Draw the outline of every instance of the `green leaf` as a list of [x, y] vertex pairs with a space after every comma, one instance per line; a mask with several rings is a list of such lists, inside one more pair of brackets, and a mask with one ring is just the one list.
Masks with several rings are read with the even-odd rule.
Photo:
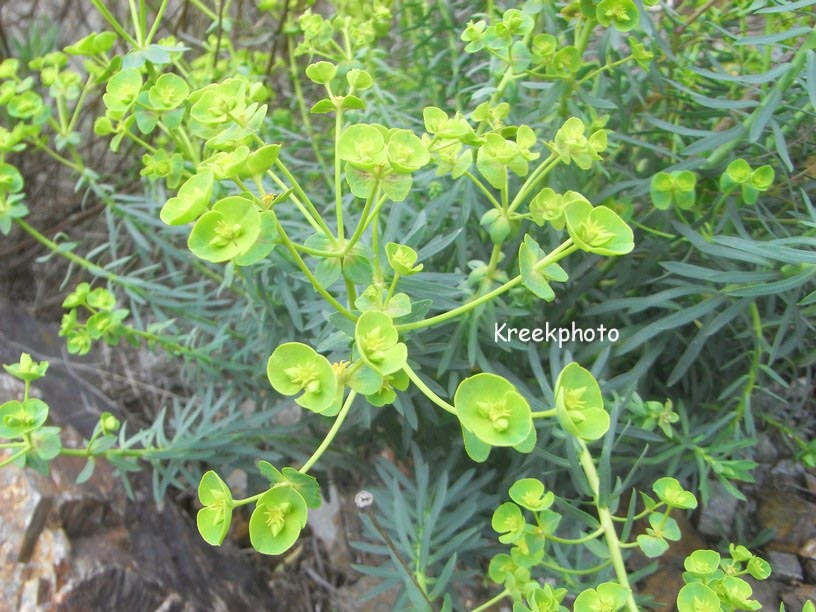
[[668, 543], [663, 538], [650, 535], [641, 534], [637, 538], [637, 543], [643, 554], [650, 558], [655, 558], [661, 556], [669, 547]]
[[286, 466], [281, 471], [283, 477], [303, 498], [308, 508], [315, 509], [319, 508], [322, 503], [318, 481], [312, 476], [300, 472], [294, 468]]
[[527, 234], [519, 249], [519, 266], [523, 285], [538, 297], [546, 301], [553, 301], [556, 295], [550, 286], [549, 281], [565, 282], [568, 278], [567, 273], [557, 264], [550, 264], [543, 268], [537, 270], [535, 265], [544, 257], [544, 253], [536, 242]]
[[42, 427], [30, 433], [33, 450], [41, 460], [48, 461], [58, 456], [63, 448], [59, 437], [60, 427]]
[[37, 362], [33, 360], [29, 354], [24, 352], [21, 355], [18, 363], [12, 364], [4, 364], [3, 367], [8, 374], [20, 380], [27, 382], [32, 382], [44, 376], [49, 366], [49, 362], [45, 361]]
[[420, 138], [409, 130], [397, 129], [390, 134], [387, 145], [387, 157], [392, 168], [399, 173], [413, 173], [429, 163], [430, 155], [427, 148]]

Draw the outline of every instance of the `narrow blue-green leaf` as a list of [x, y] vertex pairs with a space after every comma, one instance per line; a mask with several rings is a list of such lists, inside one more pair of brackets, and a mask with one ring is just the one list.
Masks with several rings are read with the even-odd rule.
[[807, 81], [807, 91], [812, 107], [816, 110], [816, 52], [812, 50], [808, 50], [806, 59], [807, 63], [806, 71]]
[[802, 25], [783, 32], [754, 36], [750, 36], [742, 38], [734, 42], [734, 45], [761, 45], [777, 43], [784, 40], [809, 34], [813, 29]]
[[816, 4], [816, 0], [799, 0], [795, 2], [786, 2], [779, 5], [762, 9], [757, 11], [758, 14], [778, 13], [792, 11], [811, 6]]
[[793, 172], [794, 166], [789, 155], [786, 138], [777, 121], [772, 119], [770, 123], [774, 137], [774, 140], [777, 153], [785, 165], [788, 172]]
[[717, 296], [703, 301], [693, 306], [686, 308], [661, 319], [654, 321], [637, 332], [620, 345], [618, 354], [626, 354], [660, 333], [686, 324], [711, 312], [719, 307], [726, 299], [722, 296]]
[[771, 118], [779, 105], [782, 97], [782, 91], [779, 89], [774, 89], [772, 93], [762, 103], [761, 107], [757, 110], [753, 116], [755, 118], [749, 131], [749, 142], [756, 142], [764, 130], [768, 122]]
[[806, 270], [789, 278], [769, 283], [752, 285], [737, 289], [727, 291], [728, 295], [739, 296], [746, 296], [753, 297], [767, 295], [774, 295], [788, 291], [800, 286], [815, 276], [816, 276], [816, 268], [810, 270]]
[[761, 84], [771, 82], [776, 80], [786, 73], [790, 66], [790, 63], [784, 63], [773, 68], [763, 73], [752, 75], [732, 75], [724, 73], [718, 73], [706, 69], [693, 67], [689, 68], [692, 72], [711, 79], [717, 82], [730, 82], [746, 84]]

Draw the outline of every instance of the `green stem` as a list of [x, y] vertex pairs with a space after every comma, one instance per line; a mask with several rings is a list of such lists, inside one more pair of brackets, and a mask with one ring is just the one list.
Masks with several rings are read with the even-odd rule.
[[19, 458], [25, 455], [30, 449], [30, 445], [26, 444], [21, 450], [2, 461], [0, 461], [0, 468], [4, 467], [12, 463]]
[[756, 383], [759, 370], [762, 353], [762, 346], [764, 337], [761, 318], [755, 302], [751, 302], [749, 307], [755, 339], [755, 346], [747, 381], [734, 416], [734, 421], [739, 422], [742, 418], [749, 404]]
[[530, 175], [525, 181], [514, 197], [508, 208], [508, 212], [512, 212], [525, 200], [527, 196], [558, 162], [559, 157], [552, 152]]
[[278, 159], [275, 164], [291, 184], [294, 191], [303, 201], [308, 208], [323, 231], [331, 239], [333, 236], [328, 226], [323, 221], [322, 216], [312, 202], [295, 177], [291, 173], [282, 161]]
[[473, 608], [471, 612], [482, 612], [488, 610], [492, 606], [496, 604], [500, 601], [511, 594], [507, 589], [505, 589], [494, 597], [475, 608]]
[[124, 40], [132, 46], [137, 47], [139, 46], [136, 40], [133, 39], [122, 27], [113, 15], [107, 8], [103, 0], [91, 0], [91, 2], [97, 10], [116, 33]]
[[399, 272], [395, 271], [386, 296], [384, 304], [387, 306], [391, 299], [396, 289], [400, 276]]
[[471, 180], [474, 184], [489, 200], [495, 208], [500, 209], [502, 208], [501, 204], [497, 201], [495, 197], [480, 180], [469, 171], [465, 171], [464, 175]]
[[604, 533], [604, 529], [600, 526], [598, 529], [582, 537], [573, 539], [562, 538], [552, 535], [545, 535], [546, 539], [551, 540], [558, 543], [570, 545], [575, 545], [585, 543], [598, 537]]
[[600, 481], [597, 470], [590, 452], [584, 441], [576, 438], [580, 451], [580, 462], [594, 496], [594, 501], [610, 555], [610, 561], [614, 568], [619, 584], [630, 590], [627, 599], [627, 609], [631, 612], [638, 612], [631, 587], [628, 579], [628, 575], [621, 552], [620, 543], [609, 508], [600, 504]]
[[353, 390], [351, 390], [335, 420], [331, 428], [322, 442], [312, 455], [303, 465], [298, 471], [301, 473], [306, 474], [320, 458], [332, 443], [349, 412], [357, 393]]
[[292, 242], [289, 238], [279, 220], [276, 219], [276, 224], [279, 236], [287, 249], [293, 257], [296, 264], [311, 283], [314, 289], [330, 304], [342, 315], [352, 321], [356, 321], [356, 317], [345, 307], [332, 296], [320, 283], [303, 260]]
[[[398, 332], [420, 329], [440, 324], [457, 317], [501, 295], [522, 282], [522, 276], [518, 275], [497, 288], [447, 312], [422, 320], [395, 326]], [[537, 270], [558, 261], [576, 251], [578, 247], [572, 244], [571, 238], [567, 240], [537, 263], [533, 268]]]
[[[553, 571], [569, 575], [590, 575], [595, 574], [607, 567], [612, 563], [611, 560], [607, 560], [595, 566], [583, 569], [576, 569], [566, 568], [557, 564], [543, 560], [538, 563], [539, 564]], [[633, 612], [637, 612], [636, 608]]]
[[307, 108], [300, 80], [294, 53], [295, 46], [290, 38], [287, 45], [289, 60], [290, 75], [298, 105], [299, 110], [304, 127], [309, 136], [309, 140], [316, 159], [322, 170], [321, 175], [326, 181], [329, 189], [333, 188], [332, 182], [328, 175], [327, 165], [322, 153], [321, 149], [318, 145], [318, 139], [312, 124], [310, 113]]
[[455, 415], [457, 414], [456, 407], [442, 399], [427, 386], [407, 363], [402, 368], [409, 378], [425, 396], [438, 406], [448, 412]]
[[169, 3], [169, 0], [163, 0], [158, 10], [152, 26], [145, 39], [145, 45], [150, 45], [154, 37], [157, 32], [160, 25], [166, 9]]
[[554, 408], [549, 410], [534, 412], [531, 413], [531, 417], [534, 419], [548, 418], [556, 415], [558, 410]]
[[213, 21], [218, 21], [218, 14], [205, 5], [199, 0], [190, 0], [190, 3], [200, 10], [203, 14]]
[[379, 180], [378, 178], [367, 199], [356, 227], [352, 235], [346, 243], [342, 252], [342, 256], [346, 256], [357, 241], [358, 241], [368, 224], [367, 221], [374, 201], [379, 193]]
[[342, 128], [342, 110], [338, 108], [336, 112], [335, 123], [334, 164], [334, 178], [335, 206], [337, 229], [337, 235], [340, 240], [344, 240], [343, 212], [342, 207], [341, 159], [339, 153], [339, 141]]

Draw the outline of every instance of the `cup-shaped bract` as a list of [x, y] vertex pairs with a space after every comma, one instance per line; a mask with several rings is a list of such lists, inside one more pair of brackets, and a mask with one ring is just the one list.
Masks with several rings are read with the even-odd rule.
[[0, 193], [15, 193], [20, 191], [23, 187], [24, 181], [18, 169], [14, 166], [4, 162], [0, 162]]
[[182, 184], [177, 196], [171, 198], [165, 203], [160, 212], [160, 217], [163, 222], [169, 225], [183, 225], [195, 221], [207, 209], [212, 195], [214, 183], [214, 176], [211, 170], [203, 170], [198, 172]]
[[196, 222], [188, 238], [188, 248], [199, 258], [216, 263], [227, 261], [245, 253], [251, 248], [260, 234], [261, 226], [260, 213], [253, 202], [240, 196], [229, 196], [215, 203], [212, 210], [203, 214]]
[[549, 508], [554, 502], [555, 498], [553, 492], [547, 492], [543, 483], [539, 480], [535, 478], [524, 478], [517, 481], [510, 487], [509, 492], [510, 498], [519, 505], [531, 511], [536, 512]]
[[497, 507], [492, 516], [491, 524], [494, 530], [500, 534], [499, 541], [506, 544], [518, 541], [524, 534], [526, 528], [526, 524], [521, 509], [514, 503], [510, 502], [506, 502]]
[[650, 196], [655, 207], [662, 210], [666, 210], [673, 204], [678, 208], [686, 210], [691, 208], [695, 202], [696, 175], [690, 171], [668, 172], [658, 172], [652, 178], [650, 185]]
[[193, 104], [190, 110], [190, 116], [195, 120], [206, 125], [217, 125], [229, 121], [231, 117], [241, 115], [246, 109], [247, 82], [241, 78], [234, 77], [217, 84], [211, 84], [193, 93], [190, 99]]
[[152, 87], [148, 91], [148, 98], [151, 105], [158, 111], [167, 111], [172, 110], [180, 106], [187, 98], [190, 92], [188, 84], [184, 79], [173, 73], [165, 73], [160, 76]]
[[603, 0], [596, 6], [596, 17], [601, 26], [608, 27], [612, 26], [619, 31], [624, 32], [630, 31], [638, 25], [639, 21], [639, 12], [636, 5], [630, 0]]
[[271, 489], [259, 499], [250, 519], [249, 529], [251, 544], [259, 553], [275, 555], [283, 553], [293, 545], [307, 522], [308, 514], [307, 504], [301, 495], [291, 486], [279, 486]]
[[611, 209], [605, 206], [593, 207], [588, 201], [576, 199], [567, 206], [565, 210], [566, 225], [570, 236], [576, 245], [585, 251], [601, 255], [610, 256], [624, 255], [632, 251], [634, 247], [634, 237], [631, 228]]
[[399, 336], [391, 318], [382, 312], [374, 311], [367, 311], [361, 315], [357, 322], [355, 330], [355, 343], [360, 354], [367, 364], [383, 376], [393, 373], [401, 369], [405, 365], [407, 358], [407, 346], [399, 341]]
[[684, 560], [684, 569], [696, 578], [705, 578], [711, 576], [719, 570], [721, 556], [717, 551], [711, 550], [696, 550]]
[[44, 376], [49, 366], [49, 362], [45, 361], [38, 362], [34, 361], [28, 353], [22, 353], [18, 363], [12, 364], [4, 364], [3, 367], [10, 375], [26, 382], [32, 382]]
[[533, 427], [530, 407], [526, 400], [509, 381], [500, 376], [489, 373], [479, 373], [464, 380], [460, 383], [454, 396], [454, 405], [463, 427], [483, 442], [493, 446], [513, 446], [525, 441]]
[[385, 139], [382, 131], [373, 125], [363, 124], [356, 124], [347, 127], [341, 135], [337, 144], [339, 157], [355, 168], [370, 169], [386, 163]]
[[306, 67], [305, 72], [308, 78], [315, 83], [323, 85], [328, 85], [335, 76], [337, 72], [337, 66], [331, 62], [325, 61], [319, 61]]
[[590, 372], [573, 361], [563, 369], [559, 375], [555, 387], [556, 413], [561, 426], [570, 434], [580, 439], [587, 440], [595, 440], [603, 436], [609, 428], [610, 418], [604, 407], [603, 399], [599, 385]]
[[564, 208], [565, 210], [564, 196], [547, 187], [543, 189], [530, 201], [529, 208], [533, 222], [542, 227], [546, 222], [550, 222], [556, 229], [563, 229], [564, 225]]
[[103, 101], [108, 110], [119, 116], [128, 110], [135, 101], [139, 94], [143, 83], [142, 77], [139, 71], [134, 68], [130, 68], [122, 70], [109, 79], [106, 88], [106, 92], [103, 96]]
[[685, 585], [679, 592], [677, 598], [677, 608], [678, 612], [701, 612], [705, 611], [718, 612], [723, 609], [720, 601], [715, 591], [700, 582], [696, 582]]
[[298, 342], [290, 342], [278, 346], [267, 361], [267, 376], [272, 387], [281, 394], [290, 396], [304, 392], [294, 400], [298, 405], [318, 413], [331, 408], [336, 398], [337, 386], [337, 378], [330, 362], [311, 347]]
[[593, 143], [585, 135], [586, 127], [582, 120], [573, 116], [559, 128], [551, 145], [553, 150], [562, 162], [567, 163], [573, 162], [580, 168], [585, 170], [591, 167], [593, 160], [600, 160], [599, 152], [606, 148], [604, 140], [605, 132], [595, 133]]
[[692, 492], [684, 490], [678, 481], [671, 477], [662, 477], [653, 483], [653, 490], [660, 500], [673, 508], [689, 510], [697, 508], [697, 500]]
[[402, 276], [407, 276], [415, 274], [419, 272], [424, 268], [423, 264], [416, 264], [418, 257], [417, 252], [412, 248], [406, 245], [402, 245], [395, 243], [388, 243], [386, 246], [386, 253], [388, 261], [394, 271], [398, 273]]
[[579, 594], [574, 603], [574, 612], [596, 612], [602, 610], [605, 612], [615, 612], [622, 609], [625, 605], [630, 594], [630, 589], [614, 582], [608, 582], [599, 585], [594, 589], [588, 589]]
[[430, 157], [428, 150], [422, 140], [409, 130], [397, 129], [390, 134], [387, 145], [387, 154], [388, 160], [393, 170], [400, 173], [412, 173], [429, 163]]
[[218, 546], [222, 543], [228, 532], [231, 522], [233, 503], [231, 493], [227, 485], [214, 471], [210, 470], [203, 475], [198, 488], [198, 498], [203, 507], [198, 511], [196, 519], [198, 530], [204, 540], [211, 545]]
[[24, 401], [11, 400], [0, 405], [0, 438], [10, 439], [22, 436], [38, 429], [45, 423], [49, 410], [48, 405], [40, 399], [30, 398]]

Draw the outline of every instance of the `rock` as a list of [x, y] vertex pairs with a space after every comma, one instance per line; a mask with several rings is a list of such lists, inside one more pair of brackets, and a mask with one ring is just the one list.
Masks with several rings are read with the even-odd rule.
[[776, 580], [791, 582], [800, 582], [803, 578], [803, 572], [798, 557], [794, 554], [775, 551], [771, 551], [767, 553], [767, 559], [772, 568], [772, 574]]
[[761, 529], [774, 529], [774, 539], [766, 546], [770, 550], [797, 554], [806, 542], [816, 537], [816, 505], [800, 497], [793, 490], [787, 490], [777, 487], [775, 483], [768, 483], [761, 488], [757, 495], [758, 501], [757, 520]]
[[725, 489], [717, 480], [709, 480], [710, 496], [707, 505], [700, 510], [697, 525], [698, 531], [708, 537], [728, 537], [731, 531], [737, 507], [738, 500], [729, 493]]
[[809, 559], [816, 560], [816, 537], [808, 540], [799, 548], [798, 554], [802, 557]]
[[760, 610], [779, 610], [780, 594], [788, 586], [770, 579], [759, 581], [752, 578], [747, 575], [742, 577], [749, 583], [752, 588], [752, 598], [761, 604]]
[[809, 583], [816, 584], [816, 560], [812, 559], [805, 559], [802, 564], [803, 569], [805, 578]]
[[324, 546], [328, 558], [326, 563], [335, 571], [352, 575], [353, 571], [350, 566], [352, 560], [343, 529], [343, 522], [342, 513], [344, 509], [343, 500], [334, 484], [329, 487], [330, 501], [324, 498], [320, 507], [309, 512], [309, 525], [314, 535]]
[[787, 609], [793, 611], [802, 609], [805, 603], [809, 601], [816, 603], [816, 586], [804, 584], [806, 585], [801, 585], [795, 589], [782, 594], [782, 599]]

